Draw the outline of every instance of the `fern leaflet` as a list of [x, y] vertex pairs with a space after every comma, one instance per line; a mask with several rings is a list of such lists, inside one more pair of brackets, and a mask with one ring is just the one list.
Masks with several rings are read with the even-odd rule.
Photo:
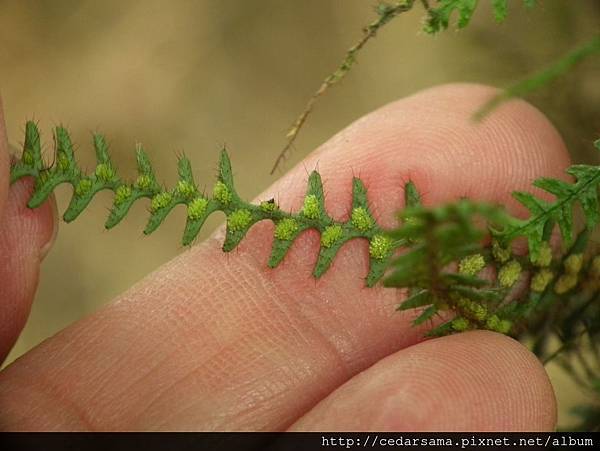
[[[577, 179], [573, 184], [550, 178], [541, 178], [534, 181], [533, 185], [542, 189], [555, 196], [555, 202], [547, 202], [525, 192], [516, 192], [512, 195], [531, 212], [530, 218], [523, 220], [511, 217], [503, 229], [493, 231], [495, 237], [503, 243], [507, 244], [519, 236], [525, 236], [528, 240], [529, 251], [532, 261], [538, 258], [542, 243], [553, 227], [558, 223], [563, 242], [567, 247], [573, 243], [573, 215], [575, 204], [579, 202], [585, 216], [587, 229], [592, 230], [598, 223], [600, 219], [600, 212], [598, 187], [600, 186], [600, 166], [584, 165], [573, 165], [566, 172]], [[600, 151], [600, 139], [594, 143], [596, 147]]]

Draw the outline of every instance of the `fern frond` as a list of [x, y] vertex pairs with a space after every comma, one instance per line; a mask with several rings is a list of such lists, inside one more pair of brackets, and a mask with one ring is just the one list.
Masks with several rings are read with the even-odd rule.
[[[454, 13], [458, 13], [457, 28], [464, 28], [468, 25], [478, 5], [478, 0], [437, 0], [437, 6], [428, 8], [428, 15], [425, 27], [425, 31], [429, 33], [436, 33], [449, 27], [451, 18]], [[501, 22], [506, 19], [508, 12], [508, 0], [491, 0], [494, 17], [497, 22]], [[535, 4], [535, 0], [524, 0], [525, 7], [531, 7]]]
[[[392, 273], [384, 280], [384, 286], [410, 289], [410, 296], [398, 306], [398, 310], [425, 308], [414, 321], [415, 325], [423, 323], [441, 311], [449, 311], [455, 314], [453, 318], [430, 331], [428, 335], [439, 335], [474, 328], [482, 328], [507, 333], [512, 325], [497, 313], [506, 290], [502, 287], [494, 286], [490, 282], [476, 276], [487, 265], [483, 256], [486, 252], [482, 240], [486, 231], [476, 225], [479, 218], [493, 224], [504, 224], [509, 217], [501, 207], [467, 200], [462, 200], [456, 203], [431, 208], [420, 206], [406, 208], [400, 215], [405, 225], [389, 234], [392, 238], [407, 242], [407, 251], [391, 262]], [[452, 269], [451, 264], [461, 262], [458, 273]]]
[[[398, 310], [423, 309], [414, 324], [420, 324], [439, 312], [451, 313], [451, 319], [428, 332], [434, 336], [474, 329], [488, 329], [504, 333], [517, 333], [527, 322], [542, 315], [559, 301], [565, 302], [569, 309], [582, 304], [572, 293], [591, 299], [597, 308], [600, 270], [600, 256], [585, 257], [592, 232], [600, 222], [600, 207], [598, 188], [600, 184], [600, 166], [574, 165], [566, 171], [576, 179], [573, 183], [547, 178], [537, 179], [534, 185], [554, 195], [554, 202], [543, 201], [529, 193], [516, 192], [512, 195], [532, 212], [528, 220], [518, 219], [510, 215], [501, 207], [464, 199], [458, 202], [436, 207], [415, 206], [404, 209], [400, 214], [403, 226], [389, 233], [392, 238], [405, 241], [405, 252], [390, 262], [392, 271], [384, 281], [385, 286], [409, 289], [407, 299], [398, 306]], [[513, 255], [510, 244], [518, 237], [526, 237], [530, 251], [528, 256]], [[560, 230], [564, 252], [557, 255], [548, 243], [556, 224]], [[577, 204], [581, 205], [586, 221], [574, 240], [574, 210]], [[568, 339], [574, 332], [570, 322], [566, 320], [562, 333], [563, 338]], [[492, 270], [484, 280], [479, 274], [486, 266]], [[525, 283], [530, 287], [517, 293], [512, 288]], [[492, 243], [485, 243], [484, 238], [491, 231]], [[562, 324], [553, 317], [550, 324]], [[600, 140], [594, 144], [600, 151]]]
[[[542, 189], [555, 196], [555, 200], [551, 202], [544, 201], [529, 193], [523, 192], [516, 192], [512, 195], [532, 213], [526, 221], [511, 217], [502, 230], [493, 230], [493, 234], [502, 244], [507, 245], [517, 237], [522, 236], [527, 238], [531, 261], [535, 261], [539, 257], [540, 249], [545, 237], [549, 235], [555, 223], [559, 226], [560, 232], [565, 246], [570, 246], [573, 241], [573, 217], [575, 205], [580, 204], [586, 219], [586, 228], [591, 231], [600, 221], [599, 189], [600, 183], [600, 166], [584, 165], [574, 165], [565, 171], [577, 180], [571, 184], [556, 179], [546, 178], [541, 178], [534, 181], [533, 185]], [[594, 144], [600, 151], [600, 140]]]
[[[326, 212], [321, 177], [315, 170], [309, 176], [307, 192], [302, 210], [296, 213], [283, 212], [273, 200], [262, 201], [258, 206], [242, 200], [235, 189], [230, 160], [225, 149], [221, 152], [218, 177], [211, 194], [201, 192], [193, 176], [189, 159], [183, 155], [178, 162], [179, 180], [174, 188], [166, 189], [159, 184], [146, 152], [140, 146], [136, 151], [138, 175], [135, 181], [129, 182], [120, 178], [110, 158], [107, 143], [102, 135], [93, 135], [97, 164], [92, 174], [85, 174], [77, 164], [69, 132], [63, 127], [56, 127], [54, 135], [56, 157], [54, 166], [45, 167], [41, 154], [40, 135], [36, 124], [30, 121], [26, 125], [26, 136], [21, 160], [11, 166], [11, 183], [29, 175], [35, 179], [34, 191], [28, 203], [31, 209], [41, 205], [58, 185], [65, 183], [73, 185], [73, 196], [62, 218], [68, 223], [80, 215], [99, 191], [110, 190], [115, 194], [112, 207], [105, 225], [107, 229], [114, 227], [126, 216], [135, 201], [146, 198], [150, 200], [150, 216], [143, 234], [153, 233], [176, 206], [183, 205], [187, 210], [187, 218], [182, 243], [187, 246], [194, 241], [209, 215], [218, 211], [224, 212], [227, 218], [223, 251], [228, 252], [236, 248], [252, 226], [261, 220], [271, 220], [275, 225], [274, 236], [269, 266], [276, 267], [283, 259], [297, 237], [305, 230], [316, 229], [321, 235], [319, 256], [313, 275], [319, 277], [326, 272], [342, 245], [349, 240], [360, 237], [369, 241], [370, 269], [366, 279], [367, 286], [372, 286], [382, 277], [393, 251], [404, 243], [389, 238], [376, 222], [369, 209], [366, 189], [360, 179], [353, 178], [353, 200], [351, 216], [347, 222], [334, 221]], [[414, 186], [410, 190], [411, 196], [417, 195]]]

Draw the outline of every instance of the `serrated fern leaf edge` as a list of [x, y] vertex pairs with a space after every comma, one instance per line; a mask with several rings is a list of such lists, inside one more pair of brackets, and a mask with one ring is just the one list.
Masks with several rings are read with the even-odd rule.
[[68, 130], [60, 126], [54, 129], [55, 163], [50, 167], [46, 167], [41, 154], [40, 134], [36, 124], [30, 120], [26, 125], [25, 140], [21, 160], [11, 164], [11, 183], [29, 175], [35, 179], [34, 191], [28, 203], [31, 209], [41, 205], [58, 185], [65, 183], [73, 185], [73, 196], [62, 218], [68, 223], [76, 219], [99, 191], [110, 190], [115, 194], [109, 216], [104, 227], [113, 228], [126, 216], [135, 201], [145, 198], [150, 199], [149, 218], [144, 234], [149, 234], [156, 230], [175, 206], [184, 205], [187, 210], [187, 220], [182, 241], [184, 246], [190, 245], [196, 238], [208, 216], [219, 210], [227, 215], [226, 235], [223, 247], [225, 253], [235, 249], [255, 223], [268, 219], [275, 224], [273, 244], [268, 266], [276, 267], [284, 258], [296, 238], [306, 229], [316, 229], [321, 235], [319, 255], [313, 274], [318, 278], [327, 271], [341, 246], [350, 239], [361, 238], [369, 241], [370, 267], [365, 283], [371, 287], [383, 276], [393, 251], [403, 243], [393, 240], [377, 223], [369, 209], [366, 188], [360, 179], [353, 178], [353, 202], [351, 216], [347, 222], [334, 221], [325, 211], [322, 181], [319, 172], [313, 171], [309, 177], [307, 191], [302, 209], [296, 213], [282, 211], [272, 198], [257, 205], [242, 200], [235, 189], [230, 160], [225, 148], [221, 152], [217, 180], [210, 194], [200, 192], [193, 175], [190, 162], [186, 156], [179, 157], [178, 165], [179, 179], [174, 189], [166, 189], [158, 183], [148, 156], [141, 146], [136, 149], [138, 177], [131, 183], [120, 178], [111, 160], [106, 141], [102, 135], [96, 134], [93, 139], [98, 164], [92, 174], [85, 174], [77, 164]]

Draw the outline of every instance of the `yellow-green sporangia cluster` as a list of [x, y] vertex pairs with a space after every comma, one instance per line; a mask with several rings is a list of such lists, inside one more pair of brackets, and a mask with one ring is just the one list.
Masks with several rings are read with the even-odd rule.
[[554, 285], [554, 289], [557, 294], [562, 294], [572, 289], [577, 285], [578, 277], [583, 265], [583, 254], [578, 253], [569, 255], [563, 262], [564, 272], [558, 279]]
[[179, 158], [178, 165], [179, 180], [173, 189], [167, 189], [159, 184], [147, 154], [140, 146], [136, 151], [138, 175], [133, 182], [121, 179], [111, 161], [107, 143], [102, 135], [93, 135], [97, 164], [91, 174], [84, 173], [77, 164], [70, 136], [65, 127], [57, 127], [54, 132], [55, 142], [56, 164], [47, 168], [42, 159], [40, 137], [36, 124], [30, 121], [26, 125], [25, 143], [21, 159], [11, 166], [11, 183], [27, 175], [35, 178], [35, 189], [28, 203], [29, 208], [39, 207], [59, 184], [68, 183], [74, 187], [71, 201], [63, 217], [66, 222], [74, 220], [87, 206], [96, 193], [102, 190], [111, 190], [114, 194], [113, 204], [105, 225], [108, 230], [118, 224], [128, 213], [134, 202], [143, 198], [149, 199], [149, 218], [144, 233], [149, 234], [157, 229], [175, 206], [182, 205], [187, 209], [187, 220], [183, 236], [183, 245], [189, 245], [194, 241], [208, 216], [219, 210], [226, 214], [226, 235], [223, 250], [227, 252], [235, 248], [257, 221], [269, 220], [275, 223], [273, 244], [268, 266], [275, 267], [282, 261], [296, 238], [306, 229], [317, 229], [321, 235], [321, 246], [314, 274], [318, 278], [328, 269], [341, 246], [350, 239], [363, 238], [369, 241], [370, 269], [365, 282], [371, 287], [382, 277], [392, 253], [401, 243], [393, 240], [378, 226], [369, 209], [365, 187], [358, 177], [353, 179], [353, 203], [349, 220], [345, 222], [334, 221], [324, 209], [324, 195], [320, 175], [315, 171], [309, 176], [308, 189], [301, 210], [295, 214], [282, 211], [273, 199], [256, 205], [246, 202], [239, 197], [234, 187], [230, 161], [225, 149], [221, 153], [218, 178], [209, 194], [199, 190], [193, 176], [190, 161], [184, 156]]
[[[459, 332], [471, 329], [486, 329], [506, 334], [509, 333], [512, 327], [512, 322], [506, 319], [501, 319], [497, 314], [492, 312], [493, 304], [484, 299], [479, 299], [475, 300], [455, 294], [452, 294], [454, 310], [459, 315], [454, 318], [450, 324], [453, 330]], [[459, 263], [459, 274], [469, 277], [476, 277], [487, 265], [484, 257], [481, 253], [477, 253], [464, 257]], [[514, 283], [513, 279], [520, 277], [520, 266], [511, 265], [512, 267], [505, 265], [512, 274], [509, 277], [511, 282], [507, 287], [507, 282], [502, 279], [507, 276], [498, 275], [498, 281], [500, 286], [508, 288]]]
[[[399, 310], [422, 309], [414, 321], [417, 325], [439, 317], [447, 320], [429, 330], [429, 335], [440, 335], [474, 329], [486, 329], [506, 334], [515, 332], [516, 324], [522, 324], [534, 313], [539, 313], [562, 296], [576, 290], [580, 283], [585, 290], [599, 286], [595, 281], [600, 273], [600, 259], [584, 259], [589, 237], [600, 221], [600, 202], [598, 191], [600, 184], [600, 166], [573, 165], [567, 171], [576, 181], [569, 183], [556, 179], [542, 178], [534, 181], [533, 185], [554, 196], [554, 200], [541, 199], [527, 192], [514, 192], [513, 196], [530, 211], [530, 215], [526, 220], [511, 216], [502, 207], [465, 199], [450, 204], [434, 207], [417, 206], [404, 209], [400, 214], [403, 226], [389, 233], [390, 237], [404, 241], [404, 251], [390, 264], [393, 271], [383, 282], [388, 287], [407, 288], [409, 296], [398, 306]], [[575, 234], [573, 211], [579, 205], [585, 219], [585, 227]], [[512, 252], [514, 240], [526, 238], [529, 251], [526, 255]], [[562, 253], [553, 251], [549, 241], [557, 228], [560, 233]], [[600, 151], [600, 140], [594, 144]], [[376, 246], [378, 241], [372, 240], [371, 245]], [[455, 314], [448, 321], [448, 313]]]
[[[506, 334], [511, 332], [514, 322], [501, 310], [503, 300], [522, 275], [522, 268], [509, 249], [502, 249], [498, 246], [483, 246], [484, 231], [477, 224], [479, 219], [484, 218], [491, 223], [497, 224], [505, 222], [508, 217], [500, 207], [464, 199], [456, 203], [429, 208], [421, 206], [406, 209], [401, 215], [405, 225], [392, 233], [393, 237], [405, 239], [407, 250], [392, 262], [391, 268], [396, 269], [384, 282], [388, 287], [409, 288], [409, 297], [398, 306], [399, 310], [423, 308], [413, 323], [417, 325], [439, 317], [447, 320], [429, 330], [428, 335], [436, 336], [476, 329], [486, 329]], [[488, 266], [497, 269], [497, 276], [493, 277], [489, 271], [485, 271]], [[448, 319], [448, 313], [455, 314]]]

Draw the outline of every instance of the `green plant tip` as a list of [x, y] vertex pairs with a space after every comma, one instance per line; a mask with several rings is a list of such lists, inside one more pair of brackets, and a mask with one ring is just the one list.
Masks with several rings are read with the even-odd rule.
[[463, 275], [474, 276], [478, 274], [486, 265], [484, 257], [480, 254], [476, 254], [465, 257], [459, 263], [459, 273]]
[[357, 207], [352, 210], [351, 219], [352, 225], [361, 232], [365, 232], [372, 228], [374, 224], [373, 220], [366, 209], [363, 207]]
[[319, 202], [317, 196], [313, 194], [309, 194], [304, 200], [304, 203], [302, 213], [307, 218], [315, 220], [319, 218], [320, 214]]
[[552, 280], [554, 276], [553, 272], [547, 268], [541, 268], [532, 278], [530, 284], [530, 289], [534, 292], [540, 293], [544, 291], [548, 285]]
[[291, 218], [284, 218], [277, 223], [274, 234], [277, 239], [282, 240], [288, 241], [293, 239], [299, 228], [298, 222]]
[[108, 164], [102, 163], [97, 165], [95, 170], [95, 174], [98, 179], [103, 181], [105, 182], [109, 181], [115, 176], [115, 172], [114, 169]]
[[456, 331], [461, 332], [466, 330], [469, 328], [470, 324], [468, 320], [462, 317], [458, 317], [453, 320], [451, 324], [453, 329]]
[[153, 180], [151, 176], [144, 174], [140, 175], [139, 175], [135, 183], [136, 188], [140, 189], [141, 190], [147, 190], [151, 188], [153, 184]]
[[321, 236], [321, 243], [323, 247], [328, 248], [332, 246], [337, 242], [343, 237], [343, 230], [341, 226], [337, 224], [326, 227]]
[[495, 260], [501, 263], [506, 263], [510, 259], [511, 255], [511, 249], [502, 247], [497, 240], [493, 240], [492, 247], [492, 254]]
[[575, 275], [580, 272], [583, 265], [583, 254], [573, 254], [566, 258], [564, 262], [564, 266], [566, 273]]
[[188, 206], [187, 215], [189, 219], [194, 220], [198, 220], [203, 216], [206, 211], [208, 204], [207, 198], [197, 197], [190, 202]]
[[177, 184], [176, 189], [176, 193], [180, 196], [186, 198], [190, 198], [196, 193], [196, 189], [193, 184], [185, 180], [180, 180]]
[[558, 294], [563, 294], [569, 291], [574, 288], [577, 284], [578, 278], [576, 274], [562, 274], [559, 278], [554, 286], [554, 291]]
[[370, 242], [369, 248], [369, 252], [371, 257], [378, 260], [382, 260], [388, 257], [391, 253], [393, 244], [392, 239], [384, 235], [374, 235]]
[[91, 180], [87, 178], [82, 178], [78, 183], [75, 189], [75, 193], [79, 196], [83, 196], [88, 193], [92, 188], [93, 184]]
[[115, 195], [114, 202], [117, 206], [122, 204], [128, 199], [129, 199], [132, 194], [132, 190], [130, 186], [126, 185], [122, 185], [117, 188]]
[[232, 200], [232, 195], [228, 187], [221, 181], [217, 181], [213, 189], [213, 197], [223, 205], [228, 205]]
[[510, 288], [517, 282], [521, 275], [521, 271], [522, 269], [520, 263], [515, 260], [512, 260], [501, 267], [498, 273], [498, 280], [501, 286], [506, 288]]
[[534, 265], [540, 267], [545, 267], [549, 266], [552, 260], [552, 251], [549, 242], [543, 241], [540, 246], [537, 258], [530, 260]]
[[172, 199], [172, 195], [168, 192], [162, 192], [157, 194], [152, 198], [151, 203], [151, 211], [154, 212], [158, 211], [166, 207], [170, 203]]
[[252, 218], [252, 215], [250, 211], [246, 209], [241, 209], [233, 212], [228, 216], [227, 221], [227, 225], [230, 230], [235, 232], [236, 231], [244, 230], [251, 222]]
[[273, 199], [266, 201], [261, 201], [259, 209], [265, 213], [272, 213], [278, 210], [279, 208], [277, 204], [275, 203], [274, 199]]

